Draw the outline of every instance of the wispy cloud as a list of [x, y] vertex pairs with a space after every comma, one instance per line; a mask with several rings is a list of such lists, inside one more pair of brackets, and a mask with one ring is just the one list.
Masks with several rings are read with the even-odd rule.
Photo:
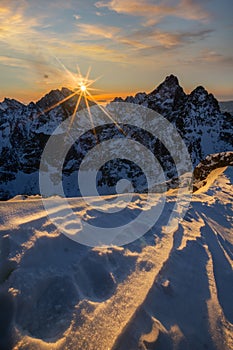
[[199, 60], [200, 61], [210, 63], [219, 63], [233, 65], [233, 56], [224, 55], [224, 54], [216, 52], [216, 51], [208, 49], [206, 49], [202, 51], [198, 58]]
[[[80, 22], [81, 16], [79, 13], [74, 13], [73, 17], [78, 21], [74, 23], [74, 27], [73, 32], [69, 34], [69, 40], [61, 33], [58, 35], [51, 30], [44, 32], [45, 26], [41, 17], [29, 17], [26, 13], [28, 6], [28, 2], [24, 0], [21, 2], [8, 2], [3, 0], [0, 12], [0, 42], [15, 51], [25, 54], [33, 55], [37, 57], [49, 55], [49, 51], [59, 55], [67, 56], [71, 51], [78, 56], [92, 56], [92, 59], [101, 59], [115, 62], [126, 61], [130, 58], [135, 60], [135, 51], [143, 52], [143, 56], [151, 54], [156, 50], [163, 50], [176, 48], [185, 44], [189, 44], [202, 39], [211, 33], [211, 30], [204, 30], [184, 32], [174, 31], [164, 31], [154, 26], [150, 27], [141, 27], [137, 30], [128, 28], [122, 28], [115, 26]], [[101, 1], [95, 4], [98, 8], [106, 7], [117, 12], [144, 17], [147, 23], [172, 14], [177, 16], [200, 19], [206, 18], [207, 14], [203, 11], [199, 2], [191, 0], [180, 0], [176, 7], [169, 1], [163, 1], [156, 5], [148, 0], [133, 0], [127, 3], [122, 0], [113, 0], [106, 2]], [[46, 29], [51, 29], [47, 25]]]
[[76, 57], [84, 57], [103, 62], [114, 62], [123, 63], [128, 61], [128, 57], [127, 53], [117, 49], [118, 48], [112, 48], [105, 45], [101, 43], [91, 43], [89, 44], [85, 42], [83, 43], [77, 43], [71, 42], [67, 43], [63, 42], [65, 43], [59, 48], [54, 48], [54, 52], [63, 57], [67, 56], [67, 52], [72, 52], [76, 54]]
[[0, 64], [8, 67], [21, 68], [26, 68], [28, 67], [28, 63], [24, 60], [19, 58], [12, 57], [1, 55], [0, 58]]
[[13, 57], [4, 55], [0, 55], [0, 65], [10, 68], [17, 69], [17, 77], [23, 76], [24, 80], [33, 81], [37, 84], [39, 83], [43, 85], [63, 83], [61, 82], [67, 82], [67, 76], [64, 71], [60, 69], [54, 65], [48, 64], [45, 60], [40, 60], [38, 56], [37, 59], [28, 59], [17, 57]]
[[78, 38], [83, 37], [88, 40], [92, 40], [97, 38], [106, 39], [112, 39], [116, 38], [120, 31], [120, 28], [111, 26], [107, 26], [98, 24], [90, 24], [80, 23], [77, 25], [78, 31]]
[[42, 27], [42, 25], [37, 18], [26, 18], [24, 14], [26, 6], [26, 1], [19, 2], [9, 3], [3, 0], [1, 3], [0, 16], [0, 43], [4, 44], [8, 47], [11, 47], [12, 49], [24, 51], [26, 46], [28, 47], [29, 43], [36, 39], [39, 35], [37, 29], [38, 28]]
[[157, 28], [144, 28], [134, 32], [127, 36], [128, 42], [134, 44], [134, 42], [138, 42], [140, 41], [144, 43], [146, 48], [151, 47], [156, 45], [160, 45], [162, 47], [166, 49], [175, 48], [187, 44], [193, 43], [197, 41], [205, 39], [209, 35], [214, 31], [211, 29], [207, 29], [188, 31], [176, 31], [170, 32], [161, 30]]
[[212, 64], [216, 66], [217, 65], [221, 64], [222, 67], [227, 67], [225, 66], [231, 67], [233, 64], [233, 56], [217, 52], [213, 50], [207, 48], [207, 49], [202, 50], [199, 54], [194, 57], [190, 59], [182, 60], [182, 63], [187, 64], [191, 64], [195, 63], [200, 65], [201, 64], [205, 64], [210, 65]]
[[120, 14], [124, 14], [134, 16], [143, 17], [145, 26], [154, 24], [158, 22], [163, 18], [167, 16], [173, 16], [192, 20], [205, 21], [210, 17], [209, 13], [203, 9], [202, 3], [198, 1], [192, 0], [180, 0], [178, 3], [171, 0], [169, 1], [162, 1], [158, 4], [153, 3], [148, 0], [132, 0], [127, 2], [124, 0], [112, 0], [107, 2], [103, 1], [99, 1], [94, 4], [98, 8], [103, 8], [105, 7]]
[[[32, 58], [28, 62], [28, 67], [33, 66], [37, 71], [42, 71], [46, 65], [51, 66], [50, 62], [52, 56], [68, 57], [72, 56], [81, 57], [90, 57], [97, 60], [119, 62], [126, 60], [126, 54], [121, 52], [116, 48], [112, 48], [102, 41], [95, 43], [99, 39], [107, 39], [112, 40], [120, 32], [120, 28], [112, 26], [97, 25], [80, 23], [80, 20], [74, 23], [73, 33], [65, 34], [61, 33], [57, 34], [52, 31], [42, 31], [41, 28], [45, 29], [43, 18], [37, 17], [36, 18], [30, 17], [26, 14], [27, 6], [27, 2], [24, 1], [20, 2], [20, 6], [16, 6], [16, 1], [13, 4], [3, 0], [5, 5], [0, 7], [0, 45], [4, 46], [4, 51], [8, 53], [4, 56], [10, 56], [9, 52], [15, 56], [19, 55]], [[6, 57], [0, 63], [5, 65], [23, 63], [12, 59], [6, 60]], [[76, 19], [80, 19], [80, 14], [74, 14]], [[43, 67], [38, 63], [40, 60], [43, 64]]]
[[214, 31], [211, 29], [205, 29], [189, 31], [166, 31], [153, 27], [142, 28], [137, 30], [133, 30], [131, 33], [127, 34], [127, 31], [121, 28], [117, 27], [95, 24], [88, 24], [81, 23], [77, 24], [78, 32], [78, 39], [84, 39], [88, 41], [94, 41], [98, 40], [107, 39], [112, 43], [117, 44], [120, 51], [120, 45], [128, 46], [129, 49], [138, 50], [147, 50], [152, 49], [156, 47], [156, 49], [170, 49], [179, 47], [186, 44], [190, 44], [200, 40], [204, 39]]

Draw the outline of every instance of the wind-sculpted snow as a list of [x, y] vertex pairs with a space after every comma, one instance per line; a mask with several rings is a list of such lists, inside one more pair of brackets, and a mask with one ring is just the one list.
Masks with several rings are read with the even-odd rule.
[[[123, 247], [113, 247], [92, 248], [81, 245], [60, 234], [47, 215], [45, 211], [40, 197], [17, 197], [9, 201], [1, 202], [0, 243], [0, 349], [11, 349], [14, 343], [14, 350], [49, 349], [65, 350], [148, 349], [201, 349], [229, 350], [233, 348], [233, 311], [232, 307], [233, 283], [232, 263], [233, 257], [233, 221], [232, 166], [224, 171], [207, 190], [194, 195], [185, 219], [170, 234], [164, 229], [175, 202], [175, 190], [169, 190], [167, 204], [160, 218], [152, 229], [143, 237]], [[95, 212], [77, 198], [70, 198], [69, 203], [75, 213], [90, 221], [98, 219]], [[130, 205], [130, 214], [143, 207], [144, 195], [137, 194]], [[64, 204], [53, 209], [62, 217], [64, 211]]]
[[198, 190], [199, 190], [203, 191], [203, 187], [205, 191], [207, 185], [208, 187], [211, 182], [211, 178], [214, 178], [214, 175], [219, 173], [219, 171], [221, 172], [223, 168], [225, 168], [229, 166], [233, 166], [233, 152], [223, 152], [221, 153], [213, 154], [209, 155], [196, 166], [193, 173], [194, 180], [193, 187], [194, 192]]

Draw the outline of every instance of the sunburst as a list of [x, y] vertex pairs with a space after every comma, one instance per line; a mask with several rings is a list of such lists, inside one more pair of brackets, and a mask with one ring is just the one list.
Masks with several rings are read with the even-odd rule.
[[121, 127], [117, 123], [104, 106], [99, 104], [98, 102], [92, 94], [91, 91], [95, 91], [100, 90], [92, 87], [93, 84], [98, 81], [101, 77], [94, 79], [90, 79], [91, 67], [89, 67], [87, 72], [85, 76], [82, 75], [79, 67], [77, 64], [77, 74], [73, 74], [70, 70], [68, 70], [62, 62], [57, 58], [56, 58], [59, 63], [63, 68], [67, 74], [67, 77], [72, 81], [71, 85], [74, 92], [69, 95], [55, 104], [51, 106], [47, 109], [42, 112], [45, 113], [57, 107], [73, 97], [76, 96], [78, 97], [74, 110], [71, 117], [68, 131], [71, 129], [81, 102], [83, 100], [84, 100], [89, 117], [93, 130], [95, 136], [98, 144], [97, 134], [93, 122], [93, 117], [91, 111], [89, 103], [95, 103], [105, 115], [109, 118], [111, 122], [115, 124], [122, 134], [126, 135], [125, 134]]

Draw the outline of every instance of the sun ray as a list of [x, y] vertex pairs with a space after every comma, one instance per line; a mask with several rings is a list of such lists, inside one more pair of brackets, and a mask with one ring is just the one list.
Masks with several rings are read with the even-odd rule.
[[93, 102], [97, 105], [104, 114], [114, 123], [121, 133], [125, 135], [126, 136], [125, 132], [123, 130], [113, 118], [106, 110], [104, 107], [99, 104], [98, 103], [95, 99], [89, 92], [90, 91], [86, 91], [86, 92], [92, 101]]
[[102, 89], [92, 88], [88, 88], [88, 91], [105, 91]]
[[89, 79], [89, 78], [92, 68], [93, 67], [89, 66], [87, 73], [85, 77], [85, 83], [87, 83]]
[[94, 124], [92, 115], [90, 109], [86, 94], [84, 94], [84, 97], [85, 101], [89, 116], [92, 126], [94, 135], [96, 139], [97, 144], [99, 143], [98, 138], [96, 131], [95, 125]]
[[54, 56], [58, 62], [63, 68], [68, 75], [72, 78], [73, 81], [74, 79], [75, 84], [77, 84], [77, 80], [73, 74], [72, 75], [71, 71], [69, 71], [63, 63], [55, 56]]
[[41, 114], [48, 112], [55, 108], [76, 95], [78, 98], [73, 112], [71, 118], [67, 132], [69, 132], [74, 122], [75, 117], [79, 108], [82, 98], [84, 99], [90, 121], [92, 125], [93, 130], [93, 134], [95, 135], [97, 143], [98, 143], [98, 137], [94, 123], [89, 103], [90, 102], [94, 103], [109, 119], [113, 123], [114, 123], [121, 133], [126, 136], [125, 132], [121, 127], [114, 119], [111, 115], [105, 108], [105, 107], [98, 103], [98, 102], [95, 98], [91, 93], [91, 91], [104, 91], [101, 89], [92, 88], [91, 86], [103, 76], [101, 76], [95, 79], [91, 79], [89, 78], [91, 71], [92, 67], [90, 65], [85, 76], [82, 75], [78, 63], [77, 66], [77, 74], [75, 75], [65, 67], [65, 66], [55, 55], [55, 58], [75, 84], [73, 88], [74, 92], [52, 106], [43, 111]]
[[82, 95], [83, 94], [80, 94], [78, 99], [73, 113], [71, 118], [68, 131], [70, 131], [71, 128], [75, 118], [77, 111], [81, 101]]
[[78, 64], [76, 65], [79, 76], [80, 77], [82, 77], [81, 71], [79, 65]]
[[95, 83], [96, 82], [103, 77], [101, 76], [100, 76], [94, 80], [91, 80], [86, 86], [88, 87]]
[[63, 99], [59, 101], [55, 104], [46, 109], [37, 115], [39, 116], [50, 111], [51, 110], [57, 107], [66, 101], [73, 97], [78, 93], [75, 92], [71, 94]]

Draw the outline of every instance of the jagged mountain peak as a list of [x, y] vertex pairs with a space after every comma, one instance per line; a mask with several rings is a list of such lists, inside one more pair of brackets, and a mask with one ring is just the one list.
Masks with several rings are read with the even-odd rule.
[[193, 94], [197, 93], [208, 94], [207, 90], [204, 88], [206, 87], [204, 87], [200, 85], [201, 86], [197, 86], [192, 92]]
[[174, 113], [175, 113], [181, 109], [185, 109], [186, 111], [194, 106], [197, 108], [202, 108], [207, 110], [211, 112], [221, 113], [220, 108], [218, 102], [213, 95], [206, 90], [203, 86], [197, 86], [188, 96], [180, 85], [178, 78], [172, 74], [165, 78], [165, 79], [158, 87], [148, 94], [144, 93], [138, 93], [134, 96], [129, 96], [124, 100], [120, 98], [114, 100], [120, 102], [126, 101], [125, 102], [140, 104], [155, 110], [157, 112], [172, 118]]
[[59, 101], [60, 101], [69, 95], [72, 94], [72, 91], [67, 88], [63, 87], [62, 88], [61, 90], [58, 89], [52, 90], [43, 97], [38, 101], [37, 100], [36, 105], [43, 108], [48, 107], [54, 103], [56, 103]]
[[207, 105], [210, 107], [211, 107], [217, 111], [220, 112], [220, 109], [219, 104], [217, 100], [214, 96], [213, 94], [209, 93], [208, 92], [203, 86], [198, 86], [191, 92], [187, 100], [197, 105]]
[[209, 95], [208, 91], [202, 86], [197, 86], [190, 94], [190, 98], [196, 99], [200, 101], [200, 102], [206, 99]]
[[180, 87], [179, 81], [177, 77], [175, 75], [171, 74], [172, 75], [167, 76], [163, 82], [155, 89], [149, 94], [152, 95], [153, 95], [163, 90], [165, 90], [170, 89], [168, 90], [173, 91]]
[[4, 111], [8, 109], [15, 110], [16, 110], [25, 106], [24, 104], [14, 99], [6, 98], [4, 98], [3, 102], [0, 103], [0, 110], [3, 110]]
[[163, 82], [154, 90], [148, 94], [149, 101], [148, 107], [154, 109], [160, 113], [171, 113], [172, 110], [175, 110], [180, 107], [180, 105], [184, 103], [184, 101], [187, 97], [182, 87], [180, 86], [178, 78], [172, 74], [167, 76]]
[[172, 74], [171, 74], [165, 78], [165, 82], [169, 83], [170, 84], [174, 84], [179, 85], [179, 82], [178, 77]]
[[153, 109], [159, 113], [166, 115], [170, 113], [174, 110], [177, 110], [184, 102], [187, 97], [183, 89], [179, 84], [179, 80], [175, 75], [171, 74], [165, 78], [165, 79], [158, 87], [148, 94], [144, 93], [137, 93], [135, 97], [129, 96], [124, 100], [121, 98], [117, 98], [113, 101], [117, 102], [121, 102], [125, 101], [130, 103], [141, 104], [152, 109]]
[[[60, 89], [52, 90], [36, 103], [36, 107], [40, 109], [39, 110], [43, 111], [50, 110], [51, 108], [51, 112], [54, 113], [55, 109], [59, 107], [60, 107], [60, 111], [62, 114], [61, 109], [62, 109], [65, 114], [66, 117], [72, 115], [73, 112], [75, 108], [77, 102], [79, 98], [79, 94], [72, 94], [75, 92], [65, 87], [63, 87]], [[82, 109], [86, 108], [85, 98], [84, 100], [83, 96], [80, 101], [78, 111]], [[89, 102], [90, 106], [94, 104], [94, 102]], [[54, 106], [54, 108], [50, 107]], [[60, 102], [60, 104], [57, 103]], [[68, 97], [71, 96], [70, 98]]]
[[65, 97], [73, 93], [73, 91], [66, 87], [62, 87], [60, 91], [61, 91], [61, 92]]

